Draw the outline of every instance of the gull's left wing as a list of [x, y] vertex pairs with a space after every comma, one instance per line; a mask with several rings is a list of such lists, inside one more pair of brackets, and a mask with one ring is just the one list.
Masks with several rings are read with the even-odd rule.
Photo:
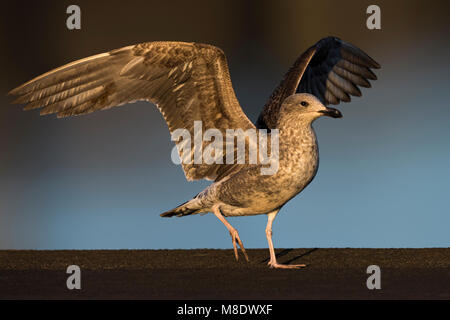
[[368, 80], [377, 80], [376, 75], [370, 70], [380, 68], [380, 65], [360, 49], [350, 44], [335, 37], [328, 37], [321, 40], [304, 52], [295, 62], [289, 70], [280, 84], [275, 90], [258, 118], [257, 127], [262, 128], [275, 128], [279, 110], [283, 101], [289, 96], [297, 92], [306, 92], [314, 95], [326, 105], [331, 104], [338, 104], [342, 101], [346, 102], [350, 102], [350, 96], [361, 96], [361, 92], [358, 86], [370, 88], [370, 84]]

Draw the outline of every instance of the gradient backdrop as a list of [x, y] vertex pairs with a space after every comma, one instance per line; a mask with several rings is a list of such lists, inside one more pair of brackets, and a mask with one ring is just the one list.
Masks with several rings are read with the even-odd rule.
[[[448, 247], [450, 243], [449, 193], [450, 189], [450, 61], [449, 22], [450, 2], [445, 1], [154, 1], [9, 1], [3, 5], [0, 22], [1, 49], [0, 121], [0, 249], [189, 248], [231, 248], [231, 242], [225, 227], [212, 215], [162, 219], [158, 214], [185, 201], [205, 187], [209, 182], [187, 182], [180, 167], [175, 166], [170, 159], [172, 144], [163, 118], [153, 105], [138, 103], [82, 117], [59, 120], [54, 116], [40, 117], [37, 111], [23, 113], [20, 106], [10, 106], [9, 90], [42, 73], [74, 60], [131, 44], [156, 40], [172, 40], [206, 42], [221, 47], [227, 54], [235, 90], [245, 112], [254, 120], [273, 89], [298, 55], [322, 37], [335, 35], [362, 48], [382, 65], [372, 89], [363, 89], [363, 96], [339, 107], [344, 115], [344, 119], [320, 119], [315, 124], [319, 141], [321, 161], [318, 175], [308, 188], [284, 207], [274, 223], [275, 247]], [[266, 216], [230, 218], [247, 248], [267, 246], [264, 232]], [[82, 27], [81, 31], [68, 31], [65, 25], [67, 6], [75, 2], [82, 8]], [[382, 9], [382, 30], [370, 31], [365, 27], [366, 7], [377, 3]]]

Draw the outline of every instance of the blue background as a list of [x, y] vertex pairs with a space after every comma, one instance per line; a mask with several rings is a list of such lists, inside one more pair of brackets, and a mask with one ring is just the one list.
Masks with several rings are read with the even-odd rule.
[[[382, 65], [372, 89], [363, 89], [363, 97], [338, 107], [344, 114], [344, 119], [320, 119], [315, 123], [320, 149], [320, 169], [312, 184], [284, 207], [274, 223], [275, 247], [448, 247], [450, 243], [450, 216], [448, 208], [450, 184], [450, 84], [449, 3], [445, 1], [377, 1], [382, 11], [382, 30], [370, 31], [365, 26], [367, 1], [290, 1], [270, 2], [210, 1], [170, 2], [132, 1], [78, 1], [82, 11], [82, 30], [69, 32], [65, 26], [67, 1], [18, 2], [9, 4], [1, 14], [1, 35], [4, 46], [1, 53], [0, 144], [0, 249], [231, 248], [231, 242], [225, 227], [212, 215], [164, 219], [159, 214], [189, 199], [210, 183], [205, 181], [187, 182], [181, 169], [170, 161], [171, 144], [168, 131], [162, 117], [152, 105], [142, 102], [82, 117], [58, 120], [54, 116], [40, 117], [37, 111], [23, 112], [5, 95], [10, 89], [44, 72], [74, 60], [134, 43], [157, 40], [197, 41], [217, 45], [226, 51], [235, 90], [245, 112], [254, 120], [273, 89], [298, 55], [323, 36], [335, 35], [362, 48]], [[265, 232], [266, 216], [230, 218], [247, 248], [267, 247]]]

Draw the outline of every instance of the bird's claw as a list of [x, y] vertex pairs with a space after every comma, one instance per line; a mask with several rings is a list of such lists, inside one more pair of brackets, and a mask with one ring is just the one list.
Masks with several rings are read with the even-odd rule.
[[275, 261], [276, 262], [270, 261], [269, 260], [268, 264], [270, 268], [281, 269], [298, 269], [306, 267], [306, 265], [305, 264], [291, 265], [280, 264]]
[[239, 258], [237, 246], [236, 241], [237, 241], [245, 258], [248, 263], [249, 261], [249, 259], [243, 244], [236, 229], [232, 230], [231, 229], [230, 234], [232, 239], [235, 257], [238, 262]]

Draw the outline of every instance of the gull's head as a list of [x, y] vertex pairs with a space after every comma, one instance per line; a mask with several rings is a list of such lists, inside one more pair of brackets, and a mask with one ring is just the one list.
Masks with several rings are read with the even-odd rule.
[[292, 119], [305, 120], [311, 122], [318, 118], [322, 116], [327, 116], [335, 118], [341, 118], [342, 116], [341, 112], [337, 109], [331, 108], [324, 106], [320, 100], [312, 94], [304, 93], [301, 93], [292, 95], [285, 99], [282, 105], [281, 109], [281, 113], [287, 116]]

